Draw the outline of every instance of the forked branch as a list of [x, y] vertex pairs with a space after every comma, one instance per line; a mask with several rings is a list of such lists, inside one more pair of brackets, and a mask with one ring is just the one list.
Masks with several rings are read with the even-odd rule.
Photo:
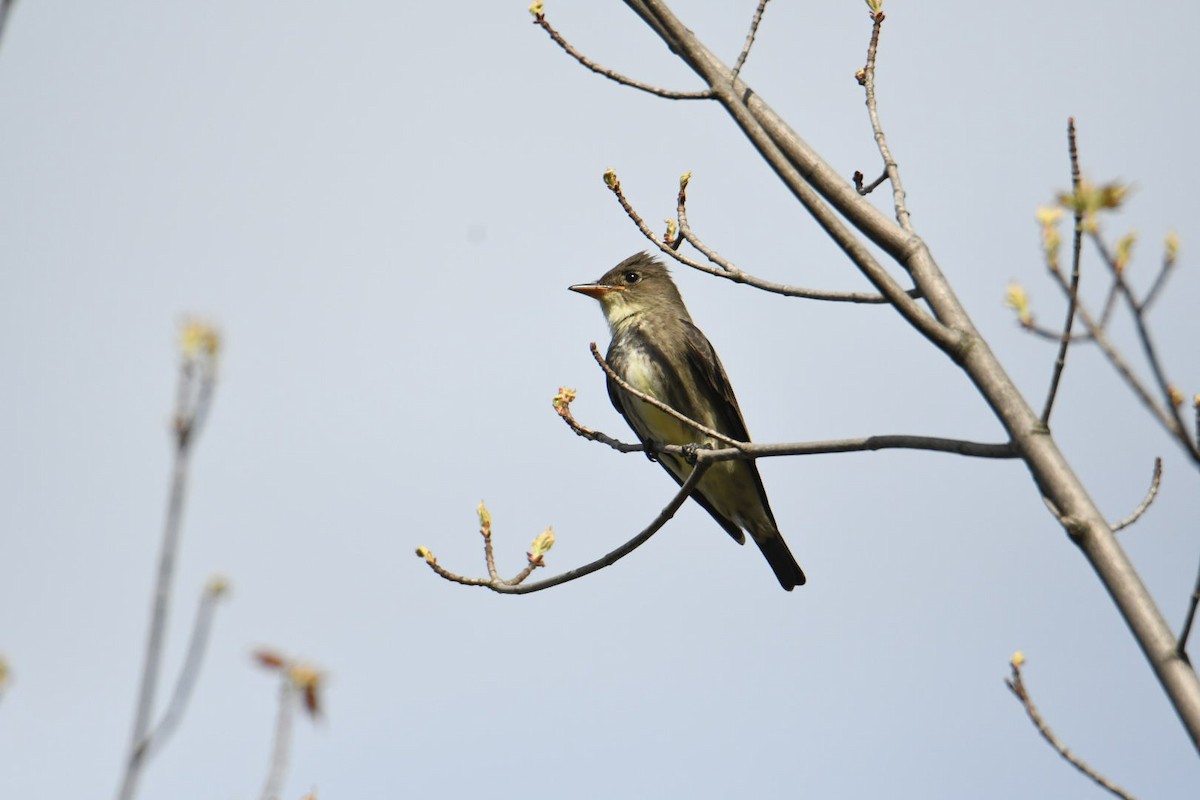
[[698, 451], [695, 456], [696, 462], [691, 473], [670, 501], [647, 527], [625, 543], [596, 560], [548, 579], [532, 583], [523, 583], [537, 566], [542, 566], [544, 554], [549, 548], [548, 544], [538, 553], [538, 539], [528, 554], [529, 565], [512, 579], [501, 579], [495, 571], [490, 526], [490, 514], [484, 522], [485, 508], [481, 514], [481, 529], [485, 544], [485, 558], [489, 573], [489, 578], [468, 578], [452, 572], [439, 565], [433, 553], [423, 547], [417, 549], [417, 553], [435, 573], [447, 580], [464, 585], [484, 587], [501, 594], [525, 594], [540, 591], [573, 581], [612, 565], [631, 553], [647, 541], [670, 520], [687, 499], [712, 462], [708, 451]]

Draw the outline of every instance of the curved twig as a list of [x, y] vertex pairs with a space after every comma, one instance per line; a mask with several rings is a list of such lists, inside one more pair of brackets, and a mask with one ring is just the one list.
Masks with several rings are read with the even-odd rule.
[[183, 664], [170, 700], [159, 722], [146, 736], [141, 745], [148, 755], [158, 750], [175, 730], [185, 710], [196, 681], [211, 629], [216, 604], [225, 591], [224, 583], [214, 581], [206, 585], [201, 596]]
[[519, 575], [510, 581], [497, 578], [489, 579], [473, 579], [457, 575], [440, 566], [431, 553], [418, 551], [433, 571], [441, 577], [459, 584], [484, 587], [501, 594], [526, 594], [551, 588], [583, 577], [613, 564], [631, 553], [647, 541], [670, 520], [686, 500], [712, 463], [709, 450], [695, 453], [696, 463], [690, 475], [681, 485], [671, 500], [648, 526], [628, 541], [600, 558], [579, 567], [550, 578], [530, 584], [520, 583], [524, 578]]
[[765, 8], [769, 0], [759, 0], [754, 16], [743, 47], [732, 70], [732, 75], [735, 80], [743, 67], [755, 40], [756, 34], [762, 18]]
[[1131, 514], [1112, 526], [1113, 533], [1117, 532], [1135, 523], [1148, 509], [1155, 499], [1160, 488], [1162, 476], [1162, 457], [1156, 457], [1154, 467], [1151, 484], [1144, 498]]
[[[744, 272], [725, 261], [716, 262], [724, 265], [718, 267], [710, 266], [684, 256], [670, 243], [665, 242], [651, 229], [625, 196], [620, 181], [611, 172], [606, 175], [606, 183], [626, 213], [644, 236], [662, 252], [677, 262], [692, 269], [766, 291], [785, 296], [834, 302], [845, 302], [869, 304], [884, 304], [891, 302], [881, 294], [865, 292], [846, 292], [805, 288], [777, 283], [761, 279]], [[686, 209], [679, 219], [680, 235], [704, 254], [707, 250], [687, 225]], [[907, 292], [909, 297], [916, 297], [920, 294], [914, 289]]]
[[593, 62], [573, 47], [545, 18], [544, 14], [534, 13], [534, 23], [542, 28], [561, 49], [590, 71], [603, 76], [617, 83], [654, 95], [668, 99], [682, 100], [703, 99], [712, 99], [714, 95], [711, 90], [690, 91], [686, 92], [669, 90], [635, 80]]
[[589, 428], [576, 421], [570, 409], [570, 404], [575, 398], [575, 391], [560, 387], [559, 392], [554, 399], [553, 405], [556, 412], [576, 434], [590, 441], [595, 441], [608, 446], [620, 452], [639, 452], [644, 451], [644, 447], [641, 443], [631, 444], [622, 442], [601, 432]]
[[1022, 678], [1021, 667], [1024, 659], [1018, 652], [1010, 663], [1012, 675], [1005, 682], [1009, 689], [1023, 705], [1027, 714], [1040, 735], [1067, 761], [1079, 771], [1101, 787], [1123, 800], [1134, 800], [1133, 796], [1097, 772], [1067, 748], [1049, 728], [1034, 705]]
[[[679, 255], [675, 256], [678, 261], [696, 269], [743, 284], [782, 295], [834, 302], [846, 302], [868, 304], [885, 304], [889, 302], [887, 298], [877, 293], [803, 289], [767, 281], [745, 273], [700, 240], [691, 227], [688, 218], [686, 204], [687, 197], [686, 192], [687, 181], [682, 181], [677, 198], [676, 214], [681, 237], [713, 264], [717, 270]], [[914, 288], [906, 292], [909, 297], [920, 298], [920, 291]]]

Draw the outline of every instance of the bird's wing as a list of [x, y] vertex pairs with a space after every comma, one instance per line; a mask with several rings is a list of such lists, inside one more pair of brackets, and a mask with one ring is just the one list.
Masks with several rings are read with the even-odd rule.
[[714, 429], [738, 441], [749, 442], [749, 436], [732, 387], [715, 350], [705, 335], [691, 321], [683, 320], [686, 346], [686, 363], [697, 388], [713, 399]]
[[[749, 442], [750, 438], [730, 382], [713, 347], [705, 335], [689, 321], [684, 320], [687, 348], [687, 361], [698, 388], [708, 392], [708, 396], [714, 398], [714, 429], [741, 442]], [[772, 527], [777, 527], [755, 462], [748, 460], [743, 462], [753, 479], [761, 504]], [[723, 402], [715, 401], [719, 397]]]
[[[660, 385], [667, 387], [667, 397], [659, 399], [682, 413], [696, 414], [694, 409], [688, 408], [686, 392], [681, 391], [688, 376], [679, 375], [665, 356], [650, 342], [643, 340], [639, 346], [650, 350], [647, 360], [662, 372]], [[625, 393], [610, 377], [607, 381], [607, 389], [611, 403], [643, 443], [653, 437], [639, 417], [630, 411], [627, 405], [642, 402]], [[745, 534], [738, 525], [714, 508], [710, 502], [698, 491], [693, 491], [690, 496], [713, 517], [716, 522], [739, 544], [745, 544]], [[682, 484], [691, 470], [679, 458], [663, 454], [653, 456], [678, 485]], [[607, 359], [614, 371], [622, 375], [626, 374], [626, 366], [620, 352], [610, 347]], [[691, 369], [690, 360], [682, 368]]]

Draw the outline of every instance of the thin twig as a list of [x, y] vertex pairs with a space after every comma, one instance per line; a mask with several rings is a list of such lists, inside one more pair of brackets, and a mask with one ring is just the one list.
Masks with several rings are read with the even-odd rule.
[[593, 357], [611, 380], [627, 393], [655, 407], [703, 434], [735, 448], [740, 448], [749, 443], [739, 441], [708, 427], [676, 410], [667, 404], [635, 388], [615, 372], [600, 353], [595, 342], [591, 342], [590, 349]]
[[553, 402], [553, 406], [556, 412], [576, 434], [590, 441], [595, 441], [606, 445], [619, 452], [637, 452], [644, 451], [644, 447], [641, 443], [633, 444], [622, 442], [601, 432], [589, 428], [576, 421], [570, 409], [570, 404], [575, 398], [575, 391], [561, 387]]
[[[1108, 337], [1105, 331], [1091, 314], [1087, 306], [1080, 300], [1077, 304], [1077, 316], [1087, 330], [1087, 333], [1099, 348], [1111, 366], [1125, 382], [1152, 415], [1172, 436], [1179, 438], [1180, 430], [1174, 417], [1162, 408], [1156, 399], [1144, 385]], [[1051, 270], [1051, 274], [1064, 293], [1070, 293], [1069, 284], [1061, 272]]]
[[1172, 251], [1168, 249], [1164, 256], [1161, 266], [1150, 288], [1138, 307], [1139, 313], [1145, 313], [1160, 293], [1170, 275], [1173, 271], [1176, 259]]
[[747, 58], [754, 43], [757, 31], [760, 24], [766, 6], [769, 0], [760, 0], [758, 4], [754, 15], [743, 47], [732, 70], [732, 79], [736, 80]]
[[142, 747], [150, 754], [159, 750], [177, 727], [189, 701], [207, 645], [217, 602], [225, 592], [224, 581], [212, 580], [202, 591], [191, 635], [181, 670], [166, 709], [158, 723], [142, 742]]
[[281, 671], [281, 682], [272, 749], [272, 754], [265, 783], [261, 795], [262, 800], [279, 800], [287, 766], [291, 735], [293, 710], [293, 698], [296, 688], [285, 671]]
[[596, 64], [574, 48], [545, 18], [544, 14], [534, 14], [534, 22], [544, 30], [560, 48], [586, 68], [613, 81], [663, 98], [680, 100], [701, 99], [713, 99], [713, 92], [709, 90], [682, 92], [665, 89], [638, 81]]
[[1019, 653], [1010, 661], [1011, 677], [1006, 679], [1006, 685], [1022, 704], [1028, 716], [1040, 735], [1067, 761], [1079, 771], [1094, 782], [1114, 795], [1125, 800], [1133, 800], [1133, 796], [1101, 775], [1068, 749], [1049, 728], [1035, 706], [1023, 682], [1021, 667], [1024, 660]]
[[[1032, 319], [1028, 321], [1019, 320], [1019, 323], [1024, 330], [1043, 339], [1051, 340], [1055, 342], [1061, 342], [1062, 338], [1062, 331], [1058, 330], [1054, 330], [1038, 325]], [[1094, 338], [1091, 334], [1085, 333], [1073, 333], [1069, 339], [1072, 344], [1076, 344], [1092, 342]]]
[[[705, 257], [716, 269], [711, 268], [680, 255], [673, 256], [680, 262], [705, 272], [768, 291], [784, 295], [836, 302], [850, 302], [868, 304], [884, 304], [890, 301], [880, 294], [863, 292], [837, 292], [822, 290], [802, 289], [766, 281], [747, 274], [709, 247], [696, 235], [689, 222], [687, 210], [687, 180], [681, 180], [677, 199], [676, 214], [680, 236]], [[914, 288], [906, 292], [909, 297], [920, 298], [920, 291]]]
[[888, 175], [886, 169], [880, 176], [868, 185], [864, 185], [865, 177], [861, 171], [855, 171], [852, 177], [856, 190], [860, 195], [865, 196], [871, 193], [887, 179]]
[[671, 500], [648, 526], [624, 544], [596, 560], [548, 579], [530, 584], [516, 584], [499, 580], [490, 580], [463, 578], [439, 566], [431, 553], [418, 551], [434, 572], [445, 579], [465, 585], [482, 586], [502, 594], [526, 594], [543, 590], [575, 580], [614, 564], [631, 553], [647, 541], [670, 520], [687, 499], [711, 464], [708, 451], [698, 451], [696, 455], [696, 463], [692, 471]]
[[1130, 515], [1113, 525], [1111, 530], [1115, 533], [1135, 523], [1148, 509], [1155, 499], [1160, 488], [1162, 476], [1162, 458], [1156, 456], [1151, 484], [1144, 498]]
[[1102, 328], [1107, 328], [1116, 306], [1116, 301], [1118, 293], [1118, 285], [1114, 282], [1111, 283], [1103, 306], [1099, 318], [1099, 323]]
[[[769, 457], [879, 451], [889, 449], [907, 449], [948, 453], [971, 457], [995, 459], [1016, 459], [1020, 456], [1012, 442], [988, 443], [942, 437], [905, 434], [891, 434], [821, 441], [766, 444], [741, 443], [737, 446], [706, 451], [708, 459], [714, 462], [726, 460], [750, 460]], [[645, 451], [641, 444], [625, 443], [586, 428], [575, 420], [568, 407], [575, 398], [573, 391], [567, 396], [562, 389], [555, 400], [555, 410], [572, 429], [586, 431], [585, 437], [605, 444], [620, 452], [632, 452]], [[691, 447], [678, 445], [659, 445], [658, 452], [687, 458], [695, 450]]]
[[1186, 648], [1197, 612], [1197, 608], [1200, 604], [1200, 572], [1198, 572], [1193, 591], [1189, 599], [1188, 609], [1178, 642], [1177, 651], [1180, 656], [1190, 664], [1190, 660], [1186, 652]]
[[[786, 285], [764, 280], [744, 272], [725, 261], [718, 267], [710, 266], [689, 258], [678, 252], [676, 248], [665, 242], [651, 229], [625, 196], [619, 180], [613, 174], [610, 181], [606, 176], [606, 183], [626, 213], [642, 234], [662, 252], [677, 262], [692, 269], [784, 296], [827, 301], [872, 304], [884, 304], [890, 301], [881, 294], [865, 292], [846, 292], [811, 289]], [[679, 220], [680, 234], [699, 250], [703, 247], [687, 224], [686, 208]], [[919, 297], [916, 289], [907, 291], [908, 297]]]
[[199, 323], [189, 323], [184, 330], [183, 354], [177, 386], [173, 428], [175, 447], [171, 482], [161, 544], [140, 687], [128, 757], [117, 796], [121, 800], [129, 800], [134, 796], [147, 751], [146, 744], [151, 722], [165, 639], [175, 561], [180, 538], [191, 448], [209, 410], [215, 385], [216, 361], [219, 339], [214, 329]]
[[[1074, 217], [1071, 278], [1068, 293], [1068, 309], [1061, 335], [1048, 392], [1040, 419], [1042, 425], [1048, 427], [1056, 396], [1065, 367], [1066, 356], [1071, 342], [1072, 329], [1078, 304], [1084, 216], [1081, 203], [1075, 202]], [[1074, 119], [1068, 118], [1068, 146], [1073, 195], [1078, 198], [1082, 182], [1079, 164], [1076, 134]], [[1058, 270], [1056, 258], [1053, 267]]]
[[1118, 265], [1098, 232], [1092, 231], [1091, 238], [1109, 269], [1120, 294], [1124, 298], [1132, 316], [1144, 356], [1150, 368], [1163, 402], [1163, 408], [1170, 421], [1168, 429], [1183, 446], [1193, 461], [1200, 463], [1200, 452], [1188, 432], [1181, 413], [1181, 405], [1174, 402], [1172, 385], [1167, 377], [1144, 315], [1140, 310], [1141, 306], [1124, 276], [1124, 272]]
[[884, 164], [885, 171], [893, 190], [893, 200], [897, 222], [907, 233], [914, 233], [906, 203], [906, 196], [900, 178], [898, 166], [890, 152], [877, 109], [875, 85], [876, 57], [882, 23], [886, 17], [882, 11], [876, 11], [871, 14], [873, 23], [872, 32], [867, 54], [866, 64], [860, 74], [860, 82], [864, 86], [868, 111], [877, 146]]

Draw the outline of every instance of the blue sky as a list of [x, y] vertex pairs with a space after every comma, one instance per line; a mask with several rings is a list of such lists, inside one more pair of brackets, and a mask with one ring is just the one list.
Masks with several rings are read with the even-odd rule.
[[[481, 497], [492, 510], [501, 569], [515, 573], [534, 534], [553, 524], [552, 572], [590, 561], [640, 529], [668, 499], [673, 485], [656, 465], [575, 438], [550, 409], [558, 386], [575, 387], [580, 421], [628, 440], [586, 346], [608, 336], [596, 303], [565, 291], [646, 245], [600, 181], [608, 167], [654, 225], [671, 213], [679, 174], [691, 170], [690, 219], [702, 237], [744, 269], [773, 281], [858, 290], [866, 284], [794, 203], [715, 104], [660, 101], [581, 70], [532, 25], [524, 3], [258, 3], [20, 2], [0, 45], [0, 486], [0, 647], [15, 675], [0, 705], [0, 796], [103, 796], [115, 788], [132, 714], [170, 459], [168, 432], [180, 320], [197, 313], [222, 328], [225, 343], [216, 403], [195, 454], [166, 664], [174, 674], [201, 584], [216, 571], [232, 582], [189, 713], [174, 740], [148, 765], [141, 797], [244, 797], [260, 790], [269, 751], [276, 686], [248, 655], [261, 644], [316, 662], [329, 672], [324, 720], [298, 724], [284, 797], [458, 796], [485, 791], [495, 797], [1095, 797], [1099, 793], [1042, 743], [1003, 684], [1013, 650], [1026, 652], [1028, 686], [1057, 733], [1118, 783], [1144, 797], [1194, 797], [1200, 778], [1195, 752], [1099, 582], [1048, 514], [1021, 466], [918, 453], [854, 454], [761, 462], [775, 514], [810, 583], [785, 594], [753, 548], [737, 548], [700, 508], [688, 506], [653, 541], [614, 568], [549, 592], [514, 599], [443, 583], [411, 554], [421, 544], [458, 572], [483, 570], [474, 510]], [[1065, 119], [1076, 116], [1087, 175], [1133, 182], [1135, 194], [1108, 230], [1139, 232], [1133, 280], [1149, 280], [1167, 231], [1182, 237], [1181, 267], [1152, 317], [1164, 357], [1187, 394], [1200, 391], [1196, 376], [1196, 63], [1189, 55], [1199, 15], [1193, 3], [1015, 2], [994, 6], [933, 1], [890, 4], [879, 59], [879, 102], [917, 226], [1012, 377], [1035, 403], [1043, 398], [1054, 350], [1017, 329], [1002, 297], [1010, 279], [1024, 283], [1042, 320], [1056, 322], [1063, 308], [1040, 263], [1034, 211], [1068, 183]], [[694, 318], [719, 350], [757, 442], [911, 432], [997, 441], [1001, 430], [958, 372], [885, 308], [836, 306], [776, 297], [677, 268], [675, 275]], [[1060, 444], [1105, 512], [1120, 519], [1143, 497], [1155, 455], [1167, 462], [1160, 500], [1121, 540], [1174, 628], [1181, 621], [1200, 557], [1196, 477], [1094, 351], [1073, 351], [1054, 424]], [[862, 2], [805, 3], [772, 2], [743, 77], [843, 174], [879, 165], [855, 75], [871, 28]], [[594, 60], [645, 80], [688, 90], [698, 83], [622, 3], [561, 2], [546, 7], [552, 23]], [[734, 59], [755, 4], [675, 2], [674, 9], [718, 54]], [[1095, 298], [1102, 267], [1091, 260], [1085, 282]]]

